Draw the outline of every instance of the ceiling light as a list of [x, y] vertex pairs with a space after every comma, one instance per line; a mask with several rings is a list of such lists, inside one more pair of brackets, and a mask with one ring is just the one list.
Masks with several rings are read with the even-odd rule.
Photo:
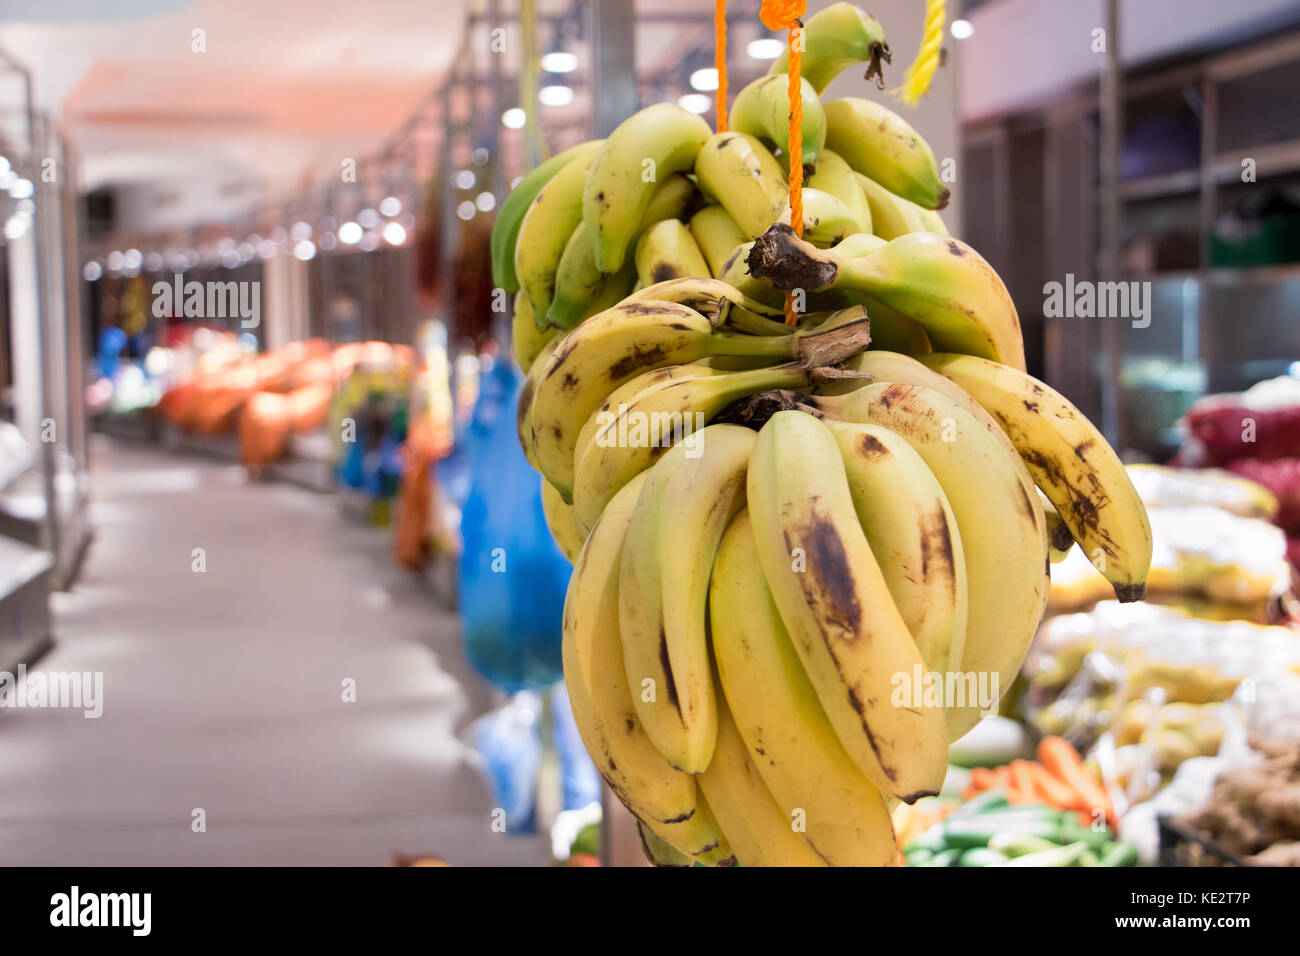
[[501, 117], [503, 125], [511, 129], [520, 129], [526, 124], [526, 113], [522, 108], [514, 107], [503, 112]]
[[471, 170], [463, 169], [456, 172], [452, 178], [452, 183], [456, 188], [464, 190], [472, 189], [476, 183], [476, 176]]
[[[300, 241], [310, 239], [312, 232], [312, 227], [306, 221], [299, 221], [294, 223], [290, 230], [290, 237], [296, 241]], [[233, 240], [229, 240], [232, 247], [234, 246]]]
[[326, 251], [330, 251], [337, 247], [337, 239], [334, 233], [329, 231], [325, 231], [320, 234], [318, 242], [319, 248]]
[[681, 96], [677, 102], [679, 106], [688, 111], [693, 113], [700, 114], [706, 113], [712, 106], [713, 102], [712, 98], [702, 93], [692, 93]]
[[785, 49], [785, 45], [781, 40], [773, 38], [760, 38], [749, 42], [747, 46], [747, 53], [751, 58], [759, 60], [770, 60], [778, 58]]
[[974, 27], [970, 20], [964, 19], [955, 19], [951, 24], [950, 31], [954, 39], [961, 40], [970, 38], [974, 32]]
[[474, 149], [471, 155], [471, 160], [473, 164], [479, 166], [486, 165], [490, 157], [490, 151], [482, 146]]
[[367, 232], [362, 237], [359, 246], [360, 249], [367, 252], [375, 250], [379, 244], [379, 238], [375, 233]]
[[556, 51], [543, 55], [540, 64], [542, 69], [547, 72], [554, 73], [568, 73], [576, 69], [578, 65], [578, 58], [574, 53]]
[[294, 257], [301, 261], [309, 261], [316, 255], [316, 246], [309, 240], [304, 239], [297, 242], [294, 247], [293, 251]]
[[382, 231], [383, 237], [390, 245], [399, 246], [406, 240], [406, 231], [401, 225], [396, 222], [388, 222], [384, 227]]
[[109, 253], [106, 259], [107, 266], [110, 271], [117, 271], [122, 268], [123, 260], [123, 256], [120, 251], [114, 250]]
[[34, 187], [31, 181], [23, 178], [19, 178], [8, 187], [10, 196], [16, 199], [24, 199], [30, 197], [34, 194]]
[[339, 241], [347, 245], [355, 245], [361, 240], [363, 233], [362, 227], [356, 221], [349, 221], [342, 224], [338, 231], [338, 237]]
[[705, 92], [718, 90], [718, 72], [716, 68], [702, 68], [694, 71], [689, 78], [690, 86], [695, 90]]
[[465, 221], [471, 220], [475, 216], [477, 209], [474, 203], [469, 201], [464, 201], [459, 204], [457, 208], [457, 214], [459, 218]]
[[490, 212], [495, 206], [495, 197], [493, 193], [485, 191], [476, 196], [475, 203], [478, 209], [484, 212]]
[[573, 101], [574, 93], [570, 87], [562, 85], [554, 85], [541, 88], [538, 94], [539, 102], [546, 106], [561, 107], [569, 105]]
[[379, 205], [379, 211], [383, 216], [390, 217], [398, 216], [402, 209], [402, 203], [396, 196], [388, 196], [381, 201]]
[[98, 280], [103, 275], [103, 270], [100, 264], [96, 261], [92, 260], [87, 262], [83, 268], [83, 278], [87, 281], [93, 282]]

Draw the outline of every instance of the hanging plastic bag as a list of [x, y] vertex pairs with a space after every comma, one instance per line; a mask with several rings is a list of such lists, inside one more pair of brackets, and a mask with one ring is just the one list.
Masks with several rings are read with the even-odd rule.
[[542, 750], [540, 731], [542, 700], [535, 693], [524, 692], [516, 695], [503, 706], [476, 719], [470, 727], [471, 739], [483, 762], [482, 768], [497, 808], [504, 812], [505, 833], [512, 835], [528, 835], [536, 832], [538, 770], [541, 766]]
[[461, 526], [463, 545], [459, 566], [461, 610], [467, 656], [487, 681], [510, 693], [525, 689], [544, 689], [562, 678], [561, 649], [562, 609], [571, 567], [552, 539], [542, 511], [540, 482], [519, 447], [514, 414], [503, 413], [515, 406], [523, 380], [507, 362], [497, 362], [491, 374], [504, 388], [496, 395], [486, 387], [479, 401], [493, 401], [497, 411], [472, 463], [471, 489], [463, 510]]

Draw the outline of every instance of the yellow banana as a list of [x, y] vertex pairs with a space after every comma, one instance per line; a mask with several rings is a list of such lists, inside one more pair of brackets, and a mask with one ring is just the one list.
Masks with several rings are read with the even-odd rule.
[[793, 327], [785, 325], [781, 312], [749, 298], [725, 282], [701, 276], [691, 276], [667, 280], [644, 287], [628, 297], [629, 301], [656, 301], [677, 303], [694, 309], [716, 326], [726, 325], [735, 330], [758, 335], [790, 335], [797, 330]]
[[571, 563], [575, 561], [585, 541], [585, 537], [577, 526], [572, 506], [564, 502], [563, 500], [546, 479], [541, 478], [543, 513], [552, 536], [560, 550]]
[[709, 800], [710, 806], [740, 865], [748, 867], [823, 867], [827, 864], [794, 829], [794, 822], [783, 813], [765, 784], [720, 691], [717, 695], [718, 719], [717, 740], [712, 761], [698, 779], [699, 786]]
[[[917, 205], [890, 192], [868, 177], [857, 173], [857, 180], [869, 206], [875, 234], [885, 240], [892, 240], [909, 233], [929, 231], [929, 225], [922, 214], [928, 212]], [[944, 229], [941, 234], [948, 234]]]
[[819, 859], [832, 866], [881, 866], [894, 864], [898, 854], [889, 813], [879, 790], [858, 770], [840, 742], [784, 626], [762, 569], [749, 514], [742, 511], [733, 521], [721, 543], [710, 583], [710, 612], [713, 647], [726, 704], [757, 770], [780, 810], [784, 824], [799, 833]]
[[[831, 247], [859, 229], [859, 219], [847, 205], [831, 194], [815, 188], [804, 188], [802, 193], [803, 213], [803, 235], [805, 240], [821, 248]], [[789, 224], [791, 216], [791, 209], [788, 203], [783, 208], [779, 221]]]
[[787, 227], [775, 226], [758, 239], [748, 255], [747, 271], [781, 289], [802, 288], [809, 291], [834, 289], [863, 295], [905, 315], [923, 327], [935, 349], [977, 355], [1024, 369], [1024, 354], [1018, 315], [1007, 289], [990, 265], [971, 247], [957, 239], [933, 233], [912, 233], [891, 241], [874, 253], [854, 258], [837, 256], [834, 249], [820, 250], [800, 239]]
[[941, 209], [947, 204], [950, 192], [940, 179], [937, 163], [929, 144], [900, 116], [879, 103], [851, 97], [827, 102], [824, 107], [827, 124], [826, 146], [838, 153], [858, 172], [869, 177], [884, 188], [927, 209]]
[[1146, 510], [1118, 456], [1095, 426], [1059, 393], [1021, 371], [969, 356], [937, 354], [922, 359], [924, 364], [955, 382], [998, 421], [1024, 460], [1036, 483], [1046, 494], [1089, 559], [1111, 583], [1119, 601], [1135, 601], [1143, 598], [1152, 555], [1151, 529]]
[[760, 562], [784, 623], [836, 734], [856, 766], [880, 789], [909, 803], [938, 792], [948, 768], [943, 708], [919, 704], [920, 696], [895, 694], [924, 671], [924, 662], [891, 594], [858, 519], [838, 446], [827, 426], [811, 414], [796, 410], [776, 412], [760, 430], [748, 472], [748, 505]]
[[646, 287], [674, 278], [693, 277], [706, 277], [710, 275], [707, 262], [687, 227], [675, 219], [666, 219], [655, 223], [643, 232], [636, 246], [635, 261], [637, 276], [641, 284]]
[[517, 403], [516, 414], [517, 427], [520, 444], [526, 458], [535, 469], [540, 471], [533, 450], [534, 442], [532, 430], [531, 409], [537, 386], [549, 358], [558, 344], [559, 340], [558, 335], [550, 338], [542, 347], [541, 351], [532, 363], [525, 377]]
[[707, 205], [692, 216], [689, 227], [709, 265], [711, 276], [720, 277], [731, 254], [737, 247], [751, 239], [740, 228], [722, 205]]
[[650, 741], [639, 724], [627, 680], [618, 628], [618, 582], [624, 539], [643, 482], [631, 482], [612, 503], [591, 533], [575, 564], [564, 606], [562, 653], [567, 688], [575, 723], [588, 752], [618, 800], [659, 836], [682, 853], [707, 859], [724, 847], [715, 820], [701, 800], [695, 778], [672, 768]]
[[1050, 563], [1057, 564], [1064, 560], [1068, 555], [1075, 542], [1068, 526], [1060, 514], [1045, 495], [1039, 490], [1045, 514], [1050, 553]]
[[779, 163], [758, 139], [745, 133], [732, 130], [711, 135], [701, 147], [695, 161], [695, 173], [700, 189], [722, 206], [748, 238], [755, 238], [777, 220], [788, 197], [787, 181]]
[[512, 325], [512, 340], [515, 357], [522, 372], [526, 375], [546, 344], [555, 338], [557, 330], [553, 328], [539, 328], [527, 296], [519, 292], [515, 298]]
[[704, 120], [674, 104], [659, 103], [642, 110], [623, 122], [606, 140], [594, 159], [587, 177], [582, 200], [582, 218], [594, 244], [594, 260], [598, 270], [617, 273], [629, 250], [630, 241], [643, 217], [658, 184], [673, 174], [689, 172], [700, 149], [711, 133]]
[[561, 257], [571, 236], [582, 219], [582, 193], [593, 161], [592, 154], [582, 154], [557, 173], [535, 197], [521, 223], [514, 255], [514, 264], [523, 295], [527, 297], [535, 316], [547, 316], [554, 292], [556, 273]]
[[969, 605], [965, 556], [955, 518], [944, 490], [919, 455], [901, 437], [878, 425], [827, 421], [841, 452], [856, 513], [897, 608], [914, 640], [928, 671], [943, 674], [961, 663]]
[[702, 428], [693, 442], [674, 445], [649, 471], [627, 533], [620, 574], [620, 629], [626, 670], [641, 726], [672, 766], [689, 773], [702, 773], [712, 760], [717, 728], [717, 715], [708, 642], [706, 610], [708, 578], [722, 533], [733, 515], [744, 505], [744, 476], [755, 432], [734, 424]]
[[840, 155], [828, 149], [822, 152], [816, 171], [806, 181], [806, 187], [826, 192], [842, 202], [850, 211], [856, 223], [856, 231], [870, 234], [873, 230], [872, 209], [858, 181], [858, 176]]
[[[817, 399], [817, 405], [830, 416], [846, 421], [866, 421], [886, 427], [905, 439], [918, 452], [947, 494], [965, 554], [969, 596], [966, 637], [959, 677], [947, 714], [949, 740], [958, 738], [978, 722], [995, 689], [998, 696], [1010, 689], [1041, 619], [1047, 596], [1047, 547], [1045, 518], [1037, 495], [1021, 481], [1020, 465], [984, 425], [955, 401], [925, 387], [878, 382], [837, 398]], [[966, 705], [958, 707], [958, 693], [964, 694]]]
[[655, 370], [626, 385], [627, 392], [617, 392], [593, 413], [583, 434], [587, 440], [577, 448], [577, 469], [572, 498], [579, 527], [590, 527], [615, 492], [679, 441], [698, 449], [701, 431], [721, 410], [738, 399], [770, 389], [807, 387], [811, 381], [810, 373], [793, 365], [735, 372], [687, 365], [670, 374], [668, 369]]

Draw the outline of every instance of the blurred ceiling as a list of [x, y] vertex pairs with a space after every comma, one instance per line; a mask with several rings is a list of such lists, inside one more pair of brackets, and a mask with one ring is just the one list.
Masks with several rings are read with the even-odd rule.
[[[488, 11], [486, 0], [119, 0], [0, 0], [0, 47], [31, 68], [40, 108], [59, 118], [82, 156], [82, 178], [85, 188], [138, 186], [171, 197], [172, 218], [205, 215], [223, 218], [259, 200], [288, 193], [344, 158], [368, 156], [411, 114], [458, 57], [475, 57], [481, 71], [487, 70], [487, 30], [478, 30], [471, 45], [466, 39], [466, 14]], [[696, 0], [640, 0], [640, 9], [655, 19], [637, 27], [638, 64], [644, 69], [663, 68], [680, 48], [683, 26], [659, 19], [672, 15], [711, 16], [712, 5]], [[587, 115], [585, 55], [578, 74], [569, 75], [578, 95], [569, 107], [548, 108], [547, 120]], [[541, 17], [571, 16], [570, 35], [583, 28], [574, 0], [538, 0]], [[0, 84], [0, 105], [12, 112], [19, 104], [16, 84]], [[546, 20], [538, 36], [542, 53], [552, 48], [553, 29]], [[173, 200], [186, 192], [202, 196], [199, 208]], [[500, 0], [504, 17], [513, 18], [518, 0]], [[515, 58], [507, 54], [501, 66], [505, 75], [514, 75]], [[517, 33], [512, 19], [507, 26], [507, 47], [512, 50]], [[740, 11], [752, 6], [756, 22], [757, 1], [732, 4]], [[202, 51], [196, 50], [195, 30], [202, 30]]]

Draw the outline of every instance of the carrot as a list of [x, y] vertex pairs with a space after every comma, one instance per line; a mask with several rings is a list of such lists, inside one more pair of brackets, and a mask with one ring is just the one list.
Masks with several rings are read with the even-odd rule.
[[1036, 796], [1036, 786], [1030, 770], [1030, 761], [1018, 759], [1013, 761], [1008, 765], [1013, 786], [1020, 792]]
[[1112, 801], [1102, 785], [1084, 766], [1078, 752], [1062, 737], [1048, 736], [1041, 741], [1038, 748], [1038, 756], [1043, 766], [1077, 794], [1083, 805], [1076, 805], [1076, 809], [1101, 808], [1112, 825], [1117, 821]]
[[988, 768], [977, 767], [970, 770], [970, 784], [971, 788], [979, 791], [991, 788], [996, 785], [996, 776], [994, 771]]
[[1041, 798], [1050, 805], [1065, 809], [1076, 809], [1079, 798], [1072, 789], [1046, 769], [1041, 763], [1027, 762], [1034, 786]]

